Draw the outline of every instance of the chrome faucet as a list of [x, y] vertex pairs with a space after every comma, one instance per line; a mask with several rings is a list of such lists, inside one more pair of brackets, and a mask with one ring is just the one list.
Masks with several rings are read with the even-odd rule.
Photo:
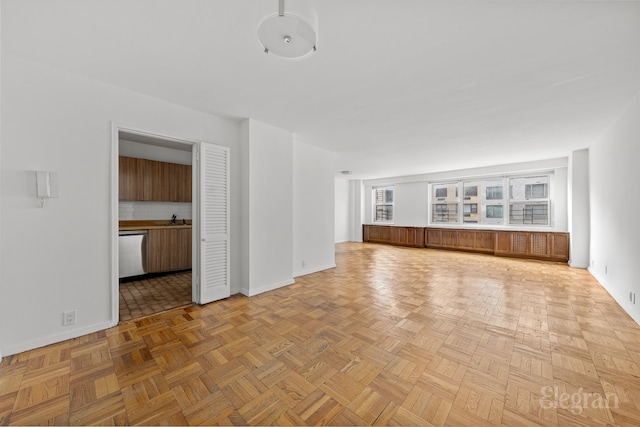
[[176, 218], [178, 217], [174, 214], [173, 213], [172, 218], [171, 224], [175, 224], [176, 222]]

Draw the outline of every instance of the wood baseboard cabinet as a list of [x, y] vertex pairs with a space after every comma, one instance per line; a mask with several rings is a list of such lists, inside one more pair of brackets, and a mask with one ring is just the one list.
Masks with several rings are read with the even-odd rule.
[[150, 229], [148, 233], [149, 245], [148, 256], [149, 254], [149, 272], [152, 273], [183, 270], [192, 268], [192, 228], [186, 228], [174, 229], [170, 228], [165, 228], [161, 229]]
[[488, 253], [493, 253], [495, 244], [495, 231], [477, 230], [452, 229], [426, 228], [426, 236], [425, 247], [432, 248], [437, 248], [461, 250]]
[[563, 232], [537, 232], [510, 230], [453, 229], [447, 228], [386, 226], [369, 225], [364, 224], [363, 229], [363, 241], [406, 246], [456, 250], [485, 253], [494, 255], [567, 262], [569, 258], [569, 233]]
[[363, 229], [363, 238], [367, 241], [403, 246], [420, 247], [424, 247], [424, 228], [420, 227], [407, 227], [385, 226], [369, 226], [365, 225]]
[[531, 258], [567, 262], [569, 259], [569, 234], [558, 232], [497, 231], [496, 236], [495, 255]]

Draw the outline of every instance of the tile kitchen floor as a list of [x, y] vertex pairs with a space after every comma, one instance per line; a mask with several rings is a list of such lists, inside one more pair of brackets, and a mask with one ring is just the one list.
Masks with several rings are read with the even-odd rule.
[[171, 309], [191, 304], [192, 298], [192, 276], [191, 271], [187, 271], [136, 280], [120, 283], [119, 288], [119, 322], [124, 322]]

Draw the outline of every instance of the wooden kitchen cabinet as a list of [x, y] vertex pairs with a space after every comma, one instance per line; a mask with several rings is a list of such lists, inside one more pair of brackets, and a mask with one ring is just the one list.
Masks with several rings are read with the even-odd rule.
[[148, 234], [149, 256], [149, 264], [148, 269], [150, 273], [165, 272], [170, 271], [183, 270], [192, 268], [192, 228], [163, 228], [161, 229], [150, 229]]
[[119, 159], [119, 200], [149, 200], [144, 198], [145, 196], [145, 183], [146, 161], [147, 160], [120, 156]]
[[119, 161], [119, 200], [144, 201], [192, 202], [192, 165], [186, 165], [120, 156]]
[[145, 189], [145, 200], [175, 202], [175, 191], [177, 178], [175, 172], [175, 164], [164, 162], [146, 160]]
[[175, 193], [175, 201], [180, 202], [192, 202], [192, 169], [191, 165], [175, 164], [174, 167], [174, 173], [176, 178], [174, 191]]

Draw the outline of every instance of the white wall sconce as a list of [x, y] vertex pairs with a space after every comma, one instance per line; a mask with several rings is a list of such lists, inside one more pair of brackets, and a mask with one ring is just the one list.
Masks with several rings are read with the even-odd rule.
[[36, 171], [36, 185], [37, 197], [40, 198], [40, 202], [41, 208], [45, 208], [46, 199], [51, 198], [58, 198], [58, 176], [56, 172], [40, 171]]

